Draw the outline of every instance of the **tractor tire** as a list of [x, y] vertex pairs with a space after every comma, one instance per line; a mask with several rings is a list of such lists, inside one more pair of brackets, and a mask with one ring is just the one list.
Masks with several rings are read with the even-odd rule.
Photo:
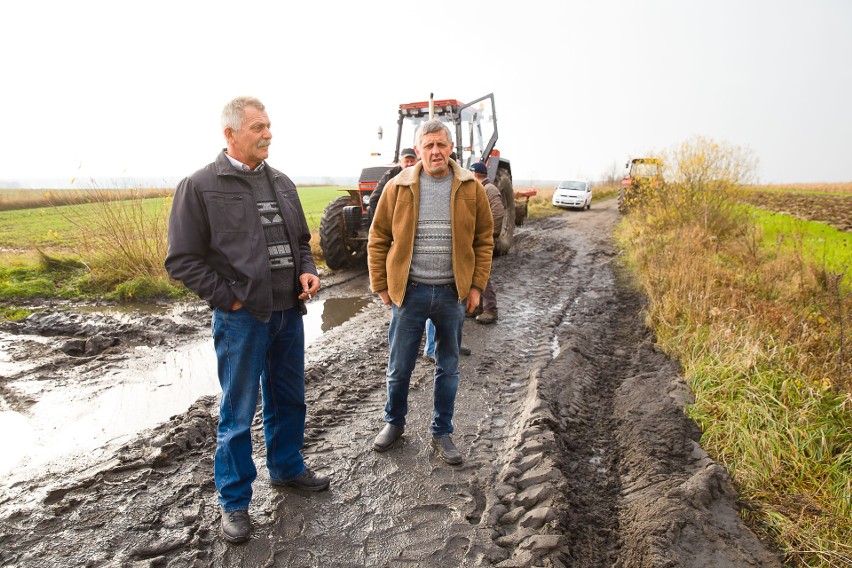
[[346, 206], [353, 205], [352, 198], [348, 196], [341, 196], [330, 202], [326, 207], [320, 222], [320, 245], [326, 265], [333, 270], [349, 267], [353, 257], [359, 250], [353, 249], [352, 244], [347, 242], [348, 233], [346, 229], [343, 211]]
[[624, 188], [619, 188], [618, 192], [617, 203], [617, 208], [619, 213], [624, 214], [628, 214], [628, 209], [626, 197]]
[[499, 168], [496, 175], [495, 186], [500, 190], [501, 198], [505, 211], [502, 227], [500, 229], [499, 236], [495, 238], [494, 251], [495, 255], [503, 255], [508, 253], [513, 241], [513, 236], [516, 217], [514, 192], [511, 173], [508, 168]]
[[527, 198], [522, 200], [515, 200], [515, 226], [523, 226], [526, 219], [528, 215], [528, 202]]

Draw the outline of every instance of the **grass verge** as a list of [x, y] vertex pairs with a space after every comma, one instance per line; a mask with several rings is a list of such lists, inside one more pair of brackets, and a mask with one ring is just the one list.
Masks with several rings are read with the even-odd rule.
[[849, 316], [852, 298], [848, 277], [848, 256], [826, 254], [824, 224], [784, 225], [775, 217], [729, 202], [724, 191], [706, 192], [669, 187], [665, 199], [656, 199], [627, 216], [616, 232], [626, 261], [649, 300], [646, 317], [662, 350], [679, 360], [696, 399], [687, 411], [703, 430], [702, 446], [730, 471], [744, 501], [744, 515], [755, 529], [774, 539], [792, 564], [807, 566], [849, 566], [852, 562], [852, 366], [849, 355]]

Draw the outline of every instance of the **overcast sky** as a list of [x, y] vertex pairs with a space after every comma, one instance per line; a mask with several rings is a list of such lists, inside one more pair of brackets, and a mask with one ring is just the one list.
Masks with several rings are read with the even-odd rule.
[[273, 141], [268, 162], [292, 176], [357, 176], [363, 166], [375, 165], [372, 150], [391, 154], [392, 134], [381, 147], [375, 131], [394, 132], [398, 104], [436, 97], [467, 101], [494, 92], [500, 136], [497, 147], [511, 162], [516, 185], [539, 179], [598, 178], [633, 156], [669, 148], [695, 135], [751, 148], [759, 159], [758, 177], [762, 183], [852, 181], [852, 0], [720, 0], [705, 2], [672, 0], [384, 2], [276, 2], [164, 1], [30, 1], [3, 3], [0, 44], [5, 132], [0, 139], [0, 180], [27, 178], [181, 177], [212, 161], [224, 144], [218, 118], [225, 102], [241, 93], [257, 96], [265, 103], [272, 122]]

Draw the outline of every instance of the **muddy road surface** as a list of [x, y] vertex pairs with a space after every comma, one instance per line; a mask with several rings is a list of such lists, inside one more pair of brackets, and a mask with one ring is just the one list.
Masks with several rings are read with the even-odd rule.
[[[737, 514], [737, 498], [723, 467], [710, 460], [698, 443], [701, 432], [683, 413], [691, 398], [675, 364], [654, 348], [653, 337], [643, 326], [641, 298], [631, 291], [619, 273], [610, 234], [618, 219], [613, 200], [583, 212], [567, 212], [520, 228], [510, 254], [495, 259], [493, 276], [498, 295], [499, 321], [490, 327], [467, 320], [463, 339], [473, 355], [463, 358], [453, 437], [465, 457], [461, 466], [445, 465], [428, 446], [434, 363], [420, 358], [412, 379], [408, 423], [403, 440], [385, 454], [373, 452], [370, 445], [382, 422], [389, 311], [368, 293], [364, 272], [326, 276], [321, 298], [367, 298], [355, 315], [324, 333], [309, 345], [306, 374], [308, 409], [305, 456], [310, 466], [332, 477], [330, 492], [307, 494], [270, 487], [265, 467], [260, 421], [254, 429], [258, 474], [250, 511], [255, 526], [249, 543], [233, 547], [222, 540], [212, 477], [217, 405], [215, 392], [200, 398], [160, 424], [90, 450], [7, 477], [0, 487], [0, 566], [340, 567], [571, 566], [580, 567], [781, 566], [781, 558], [746, 528]], [[147, 318], [145, 338], [139, 325], [130, 325], [116, 345], [106, 332], [86, 355], [87, 341], [74, 343], [82, 352], [67, 354], [58, 348], [72, 339], [57, 332], [57, 322], [48, 325], [22, 324], [3, 333], [16, 335], [18, 349], [6, 349], [8, 361], [28, 361], [27, 368], [0, 380], [4, 405], [25, 414], [38, 407], [39, 389], [25, 389], [27, 381], [55, 380], [81, 387], [132, 366], [136, 357], [157, 357], [166, 376], [175, 371], [168, 354], [196, 344], [207, 350], [209, 314], [203, 307]], [[79, 330], [99, 317], [95, 312], [71, 327], [77, 339], [95, 337], [97, 325], [84, 334]], [[128, 348], [128, 342], [148, 342], [146, 355]]]

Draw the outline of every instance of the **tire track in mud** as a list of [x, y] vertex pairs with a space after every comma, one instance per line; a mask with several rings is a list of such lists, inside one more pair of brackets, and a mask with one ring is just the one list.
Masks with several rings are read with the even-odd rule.
[[[370, 443], [382, 424], [389, 311], [376, 300], [350, 321], [328, 332], [308, 349], [306, 376], [308, 411], [305, 455], [310, 465], [333, 477], [330, 492], [308, 495], [269, 487], [259, 420], [253, 426], [258, 473], [252, 505], [253, 537], [246, 546], [228, 546], [221, 541], [212, 478], [212, 455], [215, 445], [216, 397], [201, 398], [189, 411], [141, 435], [106, 462], [63, 479], [32, 479], [26, 502], [0, 502], [0, 564], [28, 566], [423, 566], [780, 566], [775, 557], [743, 527], [736, 514], [734, 494], [721, 467], [711, 462], [696, 443], [699, 433], [681, 410], [689, 398], [676, 366], [654, 350], [651, 335], [641, 326], [639, 298], [616, 280], [610, 232], [617, 219], [613, 203], [582, 213], [566, 213], [520, 229], [511, 253], [495, 259], [494, 278], [501, 312], [497, 325], [465, 324], [465, 342], [474, 353], [462, 359], [462, 377], [457, 401], [454, 438], [466, 460], [460, 467], [447, 466], [428, 448], [433, 364], [421, 358], [412, 376], [408, 422], [403, 439], [386, 454], [373, 453]], [[366, 279], [349, 282], [366, 293]]]

